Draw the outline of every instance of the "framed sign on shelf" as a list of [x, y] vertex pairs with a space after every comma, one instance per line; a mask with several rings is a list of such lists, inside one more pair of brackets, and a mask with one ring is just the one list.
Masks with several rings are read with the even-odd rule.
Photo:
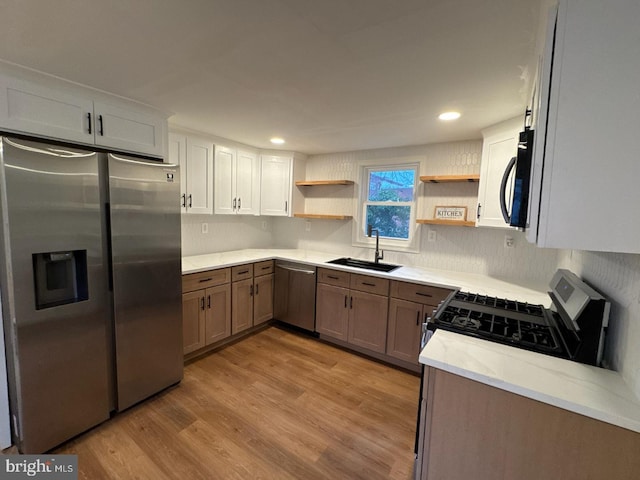
[[434, 218], [440, 220], [458, 221], [462, 222], [466, 221], [467, 210], [467, 206], [436, 206], [434, 213]]

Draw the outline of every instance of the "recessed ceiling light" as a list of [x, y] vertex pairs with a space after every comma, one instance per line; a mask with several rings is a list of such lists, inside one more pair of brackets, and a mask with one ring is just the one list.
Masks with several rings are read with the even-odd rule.
[[274, 137], [270, 139], [270, 142], [277, 145], [281, 145], [285, 143], [285, 140], [282, 138], [278, 137]]
[[437, 117], [441, 120], [448, 121], [457, 119], [462, 115], [458, 112], [454, 111], [449, 111], [451, 112], [445, 112], [441, 114]]

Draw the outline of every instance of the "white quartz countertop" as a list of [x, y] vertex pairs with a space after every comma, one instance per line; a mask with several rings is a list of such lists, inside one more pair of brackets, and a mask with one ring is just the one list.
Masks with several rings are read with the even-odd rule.
[[420, 354], [420, 363], [501, 389], [640, 433], [640, 401], [617, 372], [561, 359], [438, 329], [431, 338]]
[[549, 306], [550, 300], [546, 292], [547, 286], [543, 284], [537, 284], [494, 277], [488, 275], [433, 269], [404, 265], [394, 271], [386, 273], [325, 263], [345, 255], [341, 254], [290, 249], [248, 249], [184, 257], [182, 261], [182, 273], [186, 274], [271, 259], [284, 260], [305, 263], [313, 266], [330, 268], [395, 280], [406, 281], [461, 290]]

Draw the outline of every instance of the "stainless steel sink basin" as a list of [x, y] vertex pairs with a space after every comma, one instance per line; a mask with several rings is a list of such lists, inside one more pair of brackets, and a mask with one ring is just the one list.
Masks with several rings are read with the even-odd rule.
[[327, 263], [346, 266], [365, 269], [378, 271], [385, 272], [390, 272], [400, 267], [400, 265], [387, 264], [383, 263], [378, 263], [362, 260], [355, 259], [347, 257], [343, 257], [329, 261]]

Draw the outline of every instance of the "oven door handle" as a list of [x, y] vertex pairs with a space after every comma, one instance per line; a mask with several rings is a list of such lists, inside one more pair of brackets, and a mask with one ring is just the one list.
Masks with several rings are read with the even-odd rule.
[[511, 220], [510, 214], [507, 209], [506, 200], [506, 192], [508, 180], [514, 167], [515, 167], [517, 157], [512, 157], [507, 165], [505, 170], [501, 181], [499, 197], [502, 214], [504, 219], [507, 224], [510, 224]]

